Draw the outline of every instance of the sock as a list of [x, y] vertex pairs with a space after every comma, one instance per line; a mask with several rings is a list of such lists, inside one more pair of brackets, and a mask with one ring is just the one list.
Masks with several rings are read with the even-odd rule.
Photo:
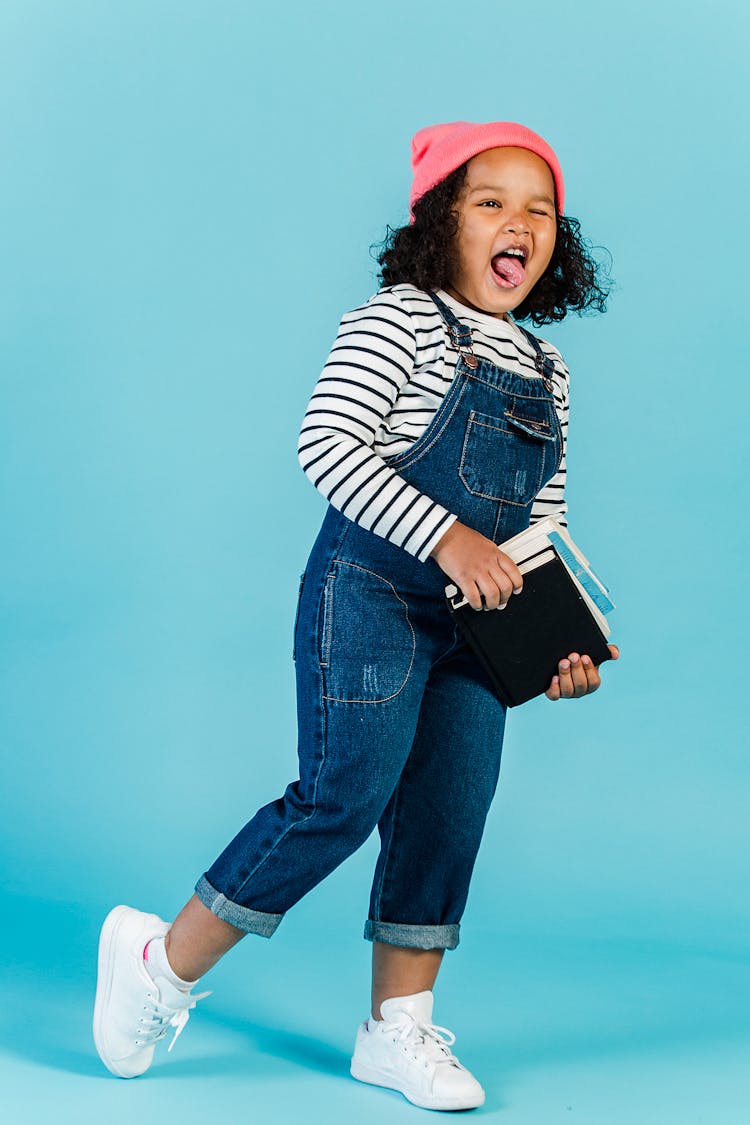
[[198, 981], [186, 981], [176, 975], [168, 961], [164, 938], [154, 938], [149, 941], [145, 947], [143, 953], [144, 964], [150, 976], [154, 979], [161, 976], [180, 991], [189, 992]]

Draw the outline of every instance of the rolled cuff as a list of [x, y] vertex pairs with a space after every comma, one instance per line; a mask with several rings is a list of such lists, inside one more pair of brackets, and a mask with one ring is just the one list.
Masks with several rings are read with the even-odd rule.
[[243, 931], [270, 938], [278, 927], [284, 915], [256, 911], [237, 904], [215, 889], [203, 874], [195, 887], [195, 893], [202, 903], [217, 917]]
[[368, 919], [365, 924], [364, 939], [371, 941], [377, 941], [398, 946], [420, 949], [455, 949], [459, 943], [460, 924], [436, 925], [415, 925], [385, 922]]

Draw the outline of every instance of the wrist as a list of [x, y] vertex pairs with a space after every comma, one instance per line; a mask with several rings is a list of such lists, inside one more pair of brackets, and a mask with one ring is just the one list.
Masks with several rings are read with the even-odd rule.
[[462, 526], [459, 520], [455, 519], [454, 521], [438, 541], [430, 553], [430, 557], [437, 559], [438, 554], [448, 545], [453, 541], [460, 532]]

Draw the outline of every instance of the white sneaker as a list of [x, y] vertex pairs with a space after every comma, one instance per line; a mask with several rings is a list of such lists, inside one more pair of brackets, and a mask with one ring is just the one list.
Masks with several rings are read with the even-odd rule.
[[166, 935], [169, 925], [157, 916], [122, 905], [113, 909], [105, 919], [99, 943], [98, 976], [93, 1022], [94, 1040], [99, 1056], [110, 1071], [119, 1077], [132, 1078], [145, 1072], [151, 1063], [156, 1043], [166, 1035], [170, 1025], [176, 1029], [169, 1050], [183, 1029], [196, 1002], [210, 993], [193, 994], [181, 992], [163, 977], [152, 979], [143, 962], [143, 950], [149, 940]]
[[436, 1110], [458, 1110], [475, 1108], [485, 1103], [484, 1089], [451, 1052], [450, 1047], [456, 1039], [450, 1031], [431, 1023], [434, 996], [430, 990], [408, 996], [388, 999], [381, 1004], [382, 1021], [371, 1020], [359, 1026], [350, 1071], [357, 1080], [397, 1090], [416, 1106]]

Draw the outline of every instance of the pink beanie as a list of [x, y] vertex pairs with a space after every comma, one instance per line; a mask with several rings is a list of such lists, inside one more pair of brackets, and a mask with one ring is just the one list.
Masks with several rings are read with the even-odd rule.
[[413, 222], [413, 206], [421, 197], [469, 159], [490, 148], [510, 146], [525, 148], [542, 157], [550, 167], [554, 181], [558, 214], [563, 214], [564, 186], [561, 167], [553, 150], [538, 134], [519, 124], [511, 122], [474, 123], [459, 121], [425, 127], [417, 132], [412, 139], [412, 166], [414, 175], [410, 198]]

